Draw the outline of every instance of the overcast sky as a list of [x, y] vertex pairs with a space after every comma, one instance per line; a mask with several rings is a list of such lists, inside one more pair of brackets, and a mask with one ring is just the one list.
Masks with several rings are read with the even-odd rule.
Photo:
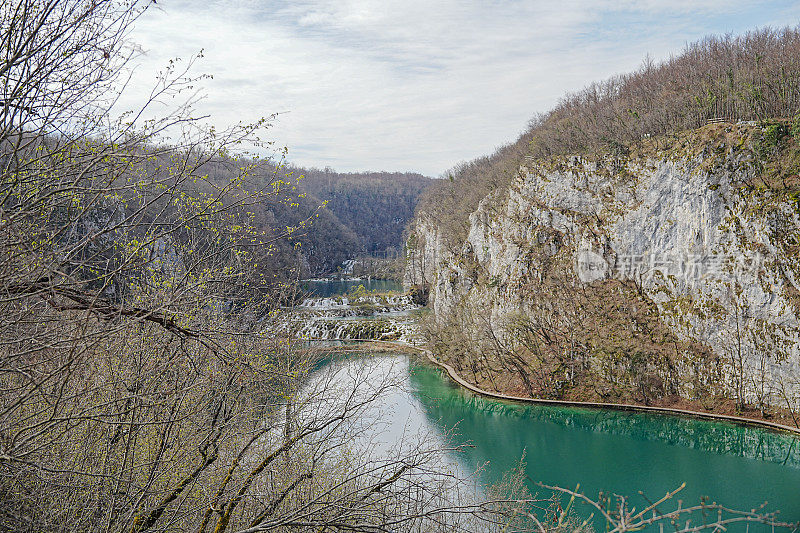
[[564, 92], [577, 90], [590, 82], [637, 68], [647, 54], [658, 60], [680, 52], [685, 44], [709, 34], [738, 33], [761, 26], [796, 26], [800, 21], [800, 1], [754, 2], [731, 0], [633, 0], [616, 2], [597, 0], [382, 0], [294, 1], [222, 0], [214, 1], [161, 0], [139, 20], [131, 37], [146, 53], [138, 58], [129, 96], [141, 95], [170, 57], [187, 58], [204, 48], [204, 55], [193, 71], [214, 75], [202, 83], [203, 98], [197, 109], [220, 127], [281, 112], [267, 136], [289, 150], [289, 159], [299, 165], [334, 168], [340, 171], [379, 170], [417, 171], [435, 177], [457, 163], [490, 153], [497, 146], [515, 140], [533, 115], [549, 110]]

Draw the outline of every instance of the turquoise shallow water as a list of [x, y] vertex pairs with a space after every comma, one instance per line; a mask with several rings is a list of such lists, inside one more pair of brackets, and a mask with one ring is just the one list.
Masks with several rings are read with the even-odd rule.
[[679, 497], [686, 505], [699, 503], [701, 496], [735, 509], [750, 510], [767, 502], [766, 510], [780, 510], [783, 521], [800, 521], [800, 438], [727, 423], [668, 416], [592, 409], [515, 404], [485, 399], [456, 387], [437, 370], [425, 367], [410, 367], [410, 400], [422, 406], [426, 423], [445, 428], [457, 427], [459, 439], [475, 445], [456, 458], [467, 470], [486, 464], [485, 482], [498, 482], [503, 472], [515, 467], [524, 451], [531, 490], [544, 493], [534, 482], [573, 488], [579, 483], [583, 494], [596, 497], [600, 491], [629, 496], [632, 503], [640, 509], [645, 502], [638, 492], [653, 500], [686, 483]]

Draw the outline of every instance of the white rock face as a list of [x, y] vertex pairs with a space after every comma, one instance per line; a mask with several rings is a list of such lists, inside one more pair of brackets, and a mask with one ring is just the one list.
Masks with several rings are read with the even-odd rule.
[[[448, 249], [432, 220], [418, 220], [414, 231], [417, 247], [410, 252], [405, 282], [430, 284], [434, 313], [443, 317], [465, 303], [488, 305], [491, 323], [499, 335], [508, 313], [526, 313], [525, 287], [537, 281], [537, 254], [554, 254], [565, 246], [573, 251], [576, 279], [589, 283], [611, 277], [635, 281], [645, 295], [657, 303], [663, 321], [680, 336], [695, 339], [712, 348], [725, 361], [742, 360], [748, 399], [766, 396], [770, 403], [784, 402], [778, 390], [781, 383], [795, 403], [800, 401], [800, 323], [788, 293], [799, 288], [800, 258], [793, 256], [787, 243], [800, 242], [800, 220], [797, 209], [784, 198], [764, 191], [749, 191], [737, 185], [754, 172], [749, 165], [729, 156], [700, 155], [694, 160], [647, 159], [609, 168], [573, 157], [555, 170], [536, 165], [521, 169], [520, 176], [507, 190], [486, 197], [470, 216], [470, 230], [461, 250]], [[675, 314], [677, 303], [690, 301], [689, 309]]]

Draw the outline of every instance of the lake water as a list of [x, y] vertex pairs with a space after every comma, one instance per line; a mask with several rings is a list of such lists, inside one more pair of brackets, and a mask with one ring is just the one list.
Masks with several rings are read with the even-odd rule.
[[[679, 498], [685, 506], [699, 503], [702, 497], [734, 509], [751, 510], [767, 502], [766, 510], [780, 510], [782, 521], [800, 521], [800, 438], [755, 428], [689, 418], [594, 409], [547, 406], [496, 401], [479, 397], [456, 386], [436, 368], [412, 364], [407, 356], [379, 355], [365, 359], [358, 358], [339, 360], [338, 365], [375, 365], [377, 377], [391, 371], [401, 376], [403, 385], [383, 399], [374, 409], [383, 413], [382, 442], [389, 446], [405, 435], [425, 434], [445, 444], [444, 434], [456, 427], [456, 442], [467, 442], [473, 446], [449, 457], [466, 474], [482, 467], [481, 483], [498, 483], [504, 473], [517, 465], [524, 452], [530, 491], [544, 496], [550, 493], [537, 486], [537, 482], [574, 489], [579, 483], [581, 492], [596, 499], [600, 491], [629, 496], [630, 503], [640, 509], [647, 505], [639, 490], [652, 502], [685, 482], [686, 486], [673, 501], [660, 507], [664, 511], [675, 509]], [[588, 506], [575, 509], [583, 516], [589, 516]], [[751, 531], [764, 528], [751, 525]]]
[[[382, 417], [387, 427], [381, 437], [388, 444], [408, 434], [424, 434], [443, 439], [444, 433], [456, 427], [457, 442], [468, 442], [473, 446], [450, 458], [467, 473], [485, 465], [482, 482], [495, 483], [525, 455], [529, 487], [535, 493], [546, 494], [535, 482], [575, 489], [579, 483], [581, 492], [595, 499], [601, 491], [628, 496], [630, 503], [640, 509], [685, 482], [685, 487], [675, 499], [681, 499], [684, 506], [696, 504], [704, 497], [733, 509], [746, 510], [758, 508], [766, 502], [765, 510], [781, 510], [780, 519], [790, 522], [800, 522], [800, 438], [757, 428], [691, 418], [584, 408], [545, 406], [492, 400], [480, 397], [455, 385], [437, 368], [413, 365], [406, 356], [381, 355], [368, 358], [367, 363], [399, 372], [403, 386], [376, 407], [387, 414]], [[363, 365], [365, 360], [356, 358], [339, 361], [343, 365]], [[675, 503], [661, 506], [662, 511], [675, 509]], [[577, 510], [587, 516], [589, 510]], [[744, 531], [744, 526], [732, 530]]]
[[631, 496], [631, 503], [640, 508], [646, 504], [639, 491], [652, 501], [686, 483], [679, 497], [686, 504], [697, 504], [703, 496], [733, 509], [750, 510], [767, 501], [767, 510], [780, 510], [782, 520], [800, 522], [800, 438], [756, 428], [689, 418], [594, 409], [534, 405], [495, 401], [479, 397], [456, 386], [437, 369], [409, 366], [409, 403], [423, 407], [424, 417], [420, 424], [435, 424], [443, 428], [457, 427], [460, 438], [473, 444], [458, 460], [468, 469], [487, 463], [487, 481], [497, 481], [502, 473], [514, 467], [524, 452], [531, 489], [542, 491], [533, 484], [539, 482], [573, 489], [579, 484], [583, 493], [595, 497], [602, 491]]

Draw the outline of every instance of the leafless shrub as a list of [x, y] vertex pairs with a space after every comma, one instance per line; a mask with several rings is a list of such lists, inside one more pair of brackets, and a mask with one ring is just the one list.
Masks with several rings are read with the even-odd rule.
[[[684, 487], [684, 484], [656, 500], [645, 499], [648, 503], [638, 510], [632, 506], [629, 498], [621, 495], [601, 494], [598, 499], [592, 499], [579, 492], [579, 487], [574, 490], [539, 484], [543, 488], [558, 494], [569, 496], [568, 503], [563, 509], [558, 520], [559, 525], [574, 507], [580, 504], [592, 511], [588, 518], [582, 524], [588, 525], [595, 516], [605, 524], [605, 530], [611, 533], [621, 533], [627, 531], [639, 531], [649, 528], [667, 529], [680, 533], [710, 530], [715, 531], [726, 531], [735, 524], [763, 524], [776, 530], [796, 531], [799, 524], [780, 521], [776, 512], [768, 512], [763, 509], [755, 509], [748, 511], [738, 511], [713, 502], [702, 500], [696, 505], [684, 506], [682, 501], [675, 498]], [[540, 532], [550, 531], [552, 528], [538, 522]], [[674, 509], [665, 509], [675, 503]]]

